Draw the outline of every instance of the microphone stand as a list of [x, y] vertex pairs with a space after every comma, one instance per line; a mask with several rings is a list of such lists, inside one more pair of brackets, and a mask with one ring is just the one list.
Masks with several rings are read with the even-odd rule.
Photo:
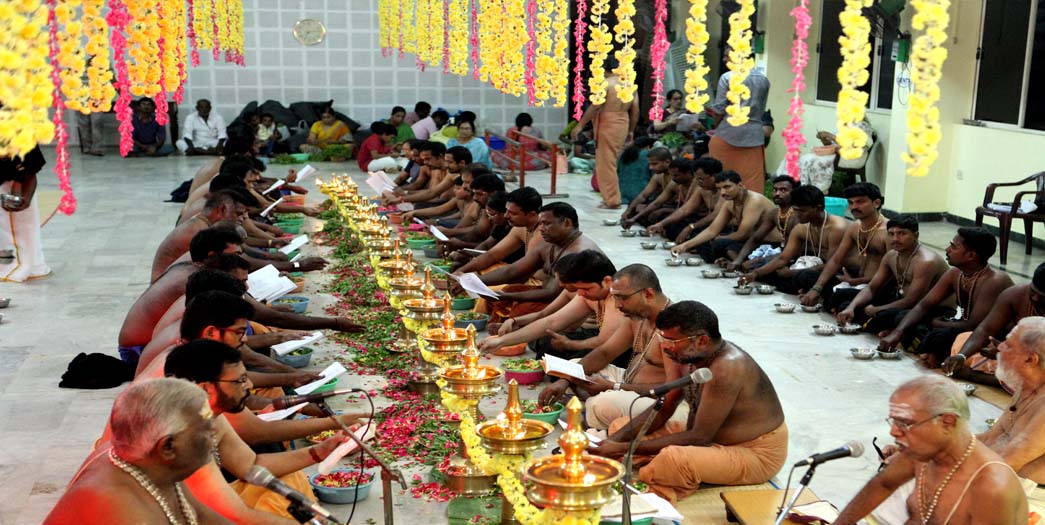
[[634, 454], [638, 446], [642, 439], [646, 435], [654, 420], [664, 404], [664, 397], [660, 396], [656, 400], [649, 415], [644, 422], [635, 438], [631, 441], [624, 463], [624, 473], [622, 481], [623, 486], [622, 491], [622, 525], [632, 525], [630, 501], [631, 503], [631, 497], [630, 486]]
[[774, 524], [775, 525], [780, 525], [790, 512], [795, 505], [800, 495], [807, 487], [815, 473], [815, 470], [818, 465], [814, 463], [810, 465], [808, 469], [801, 479], [797, 490], [792, 496], [787, 504], [780, 512]]
[[324, 402], [319, 402], [318, 407], [333, 421], [360, 447], [361, 451], [373, 457], [381, 467], [382, 489], [385, 521], [385, 525], [394, 525], [393, 504], [391, 484], [392, 480], [398, 481], [404, 491], [408, 489], [405, 479], [400, 470], [388, 464], [367, 445], [361, 440], [344, 424], [336, 417], [336, 413]]
[[340, 522], [332, 519], [326, 519], [320, 516], [313, 515], [311, 511], [307, 509], [298, 502], [292, 500], [289, 506], [288, 504], [287, 510], [298, 522], [307, 525], [328, 525], [326, 524], [340, 525]]

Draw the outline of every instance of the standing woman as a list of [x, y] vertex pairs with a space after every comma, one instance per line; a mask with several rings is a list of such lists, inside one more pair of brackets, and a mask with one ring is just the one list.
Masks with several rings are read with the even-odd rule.
[[[590, 105], [571, 133], [571, 139], [576, 140], [578, 134], [590, 121], [594, 121], [596, 146], [595, 163], [595, 174], [602, 200], [598, 207], [605, 209], [619, 209], [621, 205], [621, 197], [617, 175], [617, 166], [618, 158], [626, 142], [631, 142], [638, 119], [638, 102], [636, 97], [629, 103], [623, 103], [616, 96], [616, 86], [621, 82], [615, 74], [610, 73], [607, 77], [606, 101], [600, 105]], [[605, 69], [610, 72], [617, 68], [617, 61], [611, 56], [605, 60]]]
[[447, 149], [456, 146], [462, 146], [469, 150], [472, 155], [472, 159], [474, 163], [480, 163], [489, 168], [493, 167], [488, 147], [484, 140], [475, 136], [475, 125], [474, 121], [468, 120], [463, 120], [457, 124], [457, 137], [450, 139], [447, 143]]

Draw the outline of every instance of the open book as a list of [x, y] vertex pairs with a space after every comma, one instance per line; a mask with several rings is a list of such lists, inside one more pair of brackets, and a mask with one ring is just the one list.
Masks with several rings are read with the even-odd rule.
[[550, 355], [545, 355], [542, 359], [542, 364], [546, 373], [553, 376], [569, 380], [574, 379], [587, 382], [590, 382], [585, 373], [583, 366], [578, 362], [573, 362]]

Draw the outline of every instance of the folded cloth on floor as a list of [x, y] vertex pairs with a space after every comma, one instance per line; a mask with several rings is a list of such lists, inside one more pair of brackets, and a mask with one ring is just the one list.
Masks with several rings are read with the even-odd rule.
[[97, 353], [88, 354], [80, 353], [70, 363], [59, 384], [60, 388], [101, 389], [114, 388], [134, 378], [135, 366], [108, 355]]
[[780, 254], [782, 251], [782, 249], [778, 247], [774, 247], [768, 244], [763, 244], [756, 248], [748, 257], [748, 259], [756, 259], [766, 257], [771, 257]]

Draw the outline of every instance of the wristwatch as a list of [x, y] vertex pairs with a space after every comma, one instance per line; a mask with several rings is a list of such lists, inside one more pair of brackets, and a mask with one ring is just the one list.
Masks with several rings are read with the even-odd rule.
[[613, 390], [616, 391], [620, 391], [622, 387], [622, 383], [620, 382], [617, 382], [613, 383]]

